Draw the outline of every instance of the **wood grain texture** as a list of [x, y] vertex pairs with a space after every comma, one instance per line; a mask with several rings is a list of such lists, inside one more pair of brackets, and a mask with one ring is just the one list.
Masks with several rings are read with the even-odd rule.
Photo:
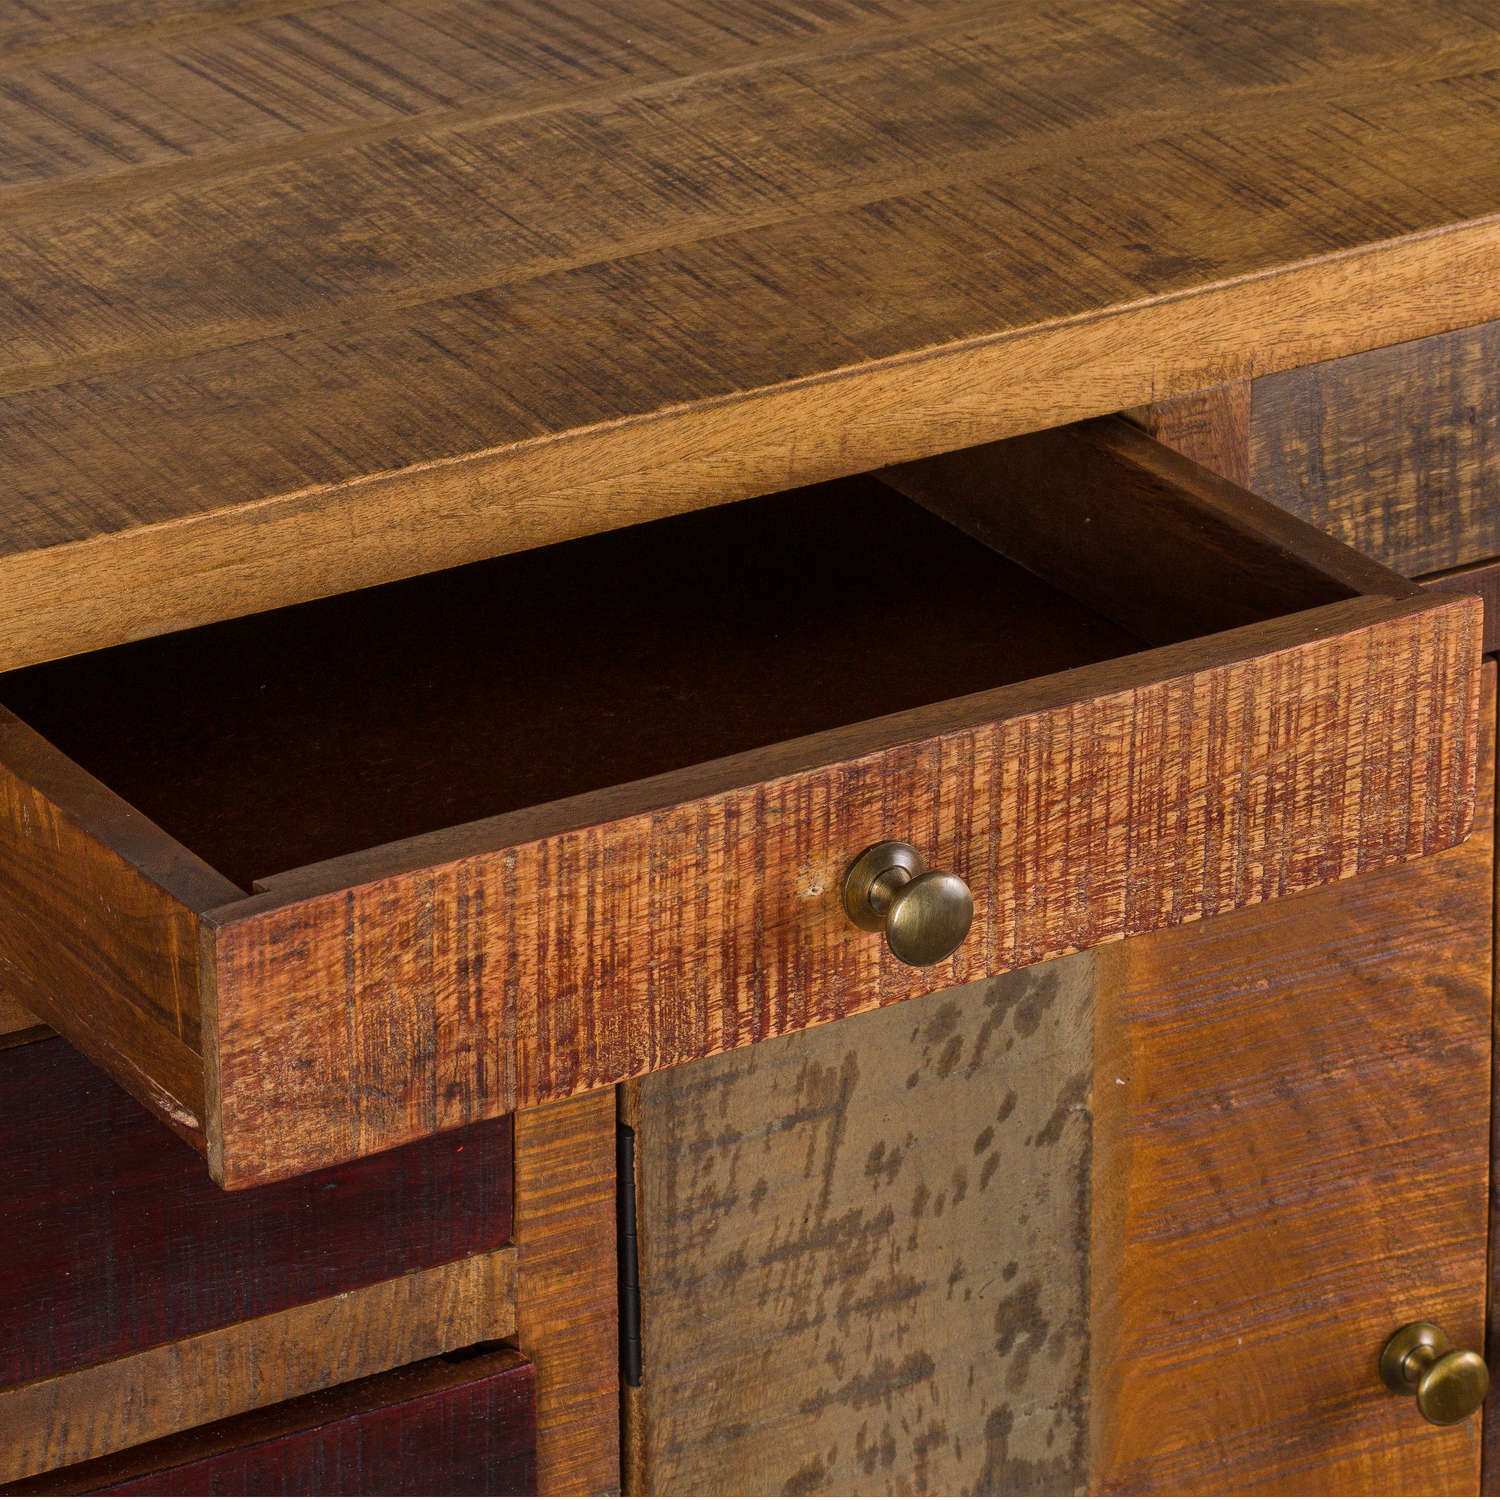
[[471, 4], [167, 6], [158, 15], [83, 2], [19, 13], [0, 91], [0, 255], [7, 267], [0, 410], [6, 502], [0, 569], [0, 663], [37, 660], [1107, 411], [1500, 316], [1500, 153], [1489, 149], [1500, 38], [1494, 19], [1454, 0], [1402, 0], [1379, 18], [1333, 0], [1161, 10], [1102, 0], [1056, 6], [945, 3], [635, 6], [627, 19], [593, 3], [514, 12]]
[[[204, 919], [216, 992], [204, 1009], [218, 1070], [209, 1160], [226, 1183], [249, 1184], [591, 1088], [1136, 933], [1233, 909], [1445, 847], [1466, 835], [1472, 815], [1479, 600], [1357, 600], [831, 735], [672, 778], [481, 824], [370, 859], [334, 863]], [[847, 862], [873, 841], [901, 835], [970, 881], [978, 909], [973, 933], [952, 960], [917, 974], [840, 914], [836, 887]]]
[[615, 1102], [613, 1090], [602, 1091], [517, 1115], [515, 1129], [515, 1244], [518, 1256], [517, 1346], [536, 1366], [537, 1493], [541, 1495], [617, 1494], [620, 1490], [618, 1327], [616, 1244]]
[[43, 1030], [35, 1017], [18, 1004], [0, 996], [0, 1038], [13, 1038], [22, 1034], [30, 1041], [30, 1033]]
[[1088, 1328], [1094, 955], [1084, 954], [654, 1075], [630, 1087], [634, 1101], [644, 1349], [642, 1386], [628, 1393], [627, 1464], [633, 1494], [1073, 1494], [1088, 1485]]
[[[1128, 416], [1159, 443], [1239, 485], [1250, 484], [1251, 382], [1243, 381], [1133, 411]], [[1429, 428], [1423, 408], [1435, 406], [1432, 382], [1408, 381], [1397, 390], [1375, 388], [1375, 371], [1387, 376], [1395, 351], [1385, 351], [1380, 360], [1334, 362], [1347, 366], [1367, 365], [1363, 372], [1351, 368], [1345, 380], [1362, 386], [1363, 416], [1369, 423], [1401, 417], [1406, 437], [1376, 439], [1391, 446], [1406, 442], [1406, 463], [1419, 464], [1423, 445], [1436, 441], [1453, 419], [1451, 409]], [[1372, 475], [1357, 485], [1351, 478], [1342, 501], [1349, 513], [1340, 520], [1329, 493], [1305, 497], [1291, 508], [1325, 530], [1392, 554], [1392, 544], [1378, 542], [1374, 529], [1391, 523], [1391, 476]], [[1467, 555], [1481, 555], [1486, 544], [1485, 497], [1483, 481], [1472, 477], [1473, 497], [1461, 515], [1452, 512], [1470, 465], [1459, 462], [1456, 473], [1424, 479], [1421, 523], [1408, 517], [1408, 526], [1433, 524], [1446, 529], [1454, 549]], [[1485, 602], [1484, 651], [1500, 650], [1500, 559], [1486, 557], [1481, 561], [1414, 575], [1422, 587], [1433, 591], [1479, 595]], [[1488, 376], [1475, 370], [1463, 394], [1475, 400], [1466, 420], [1481, 427], [1486, 421], [1486, 393], [1475, 384]], [[1342, 411], [1330, 421], [1330, 436], [1344, 451], [1373, 434], [1356, 437], [1340, 419]], [[1485, 331], [1471, 329], [1448, 340], [1434, 339], [1412, 348], [1436, 349], [1460, 345]], [[1302, 373], [1306, 383], [1322, 380], [1327, 372], [1317, 368]], [[1308, 471], [1301, 482], [1305, 491], [1316, 490], [1318, 480]], [[1437, 357], [1423, 367], [1427, 373], [1443, 362]], [[1398, 413], [1391, 404], [1409, 402], [1408, 410]], [[1303, 412], [1297, 419], [1310, 427], [1313, 419]]]
[[0, 882], [0, 993], [71, 1039], [178, 1133], [202, 1147], [206, 1100], [200, 1036], [197, 910], [239, 891], [6, 712], [0, 708], [0, 852], [6, 875]]
[[7, 1487], [4, 1493], [41, 1494], [246, 1495], [529, 1495], [536, 1492], [534, 1370], [518, 1353], [505, 1350], [458, 1360], [435, 1359], [319, 1392]]
[[511, 1122], [504, 1120], [439, 1137], [336, 1169], [240, 1194], [225, 1194], [210, 1182], [198, 1153], [172, 1135], [72, 1048], [57, 1038], [0, 1053], [0, 1158], [6, 1162], [5, 1210], [16, 1232], [0, 1252], [0, 1388], [48, 1377], [499, 1247], [511, 1236]]
[[1401, 572], [1416, 575], [1484, 561], [1500, 552], [1500, 325], [1491, 323], [1255, 380], [1250, 425], [1252, 488]]
[[510, 1247], [457, 1261], [0, 1392], [0, 1482], [9, 1482], [116, 1451], [242, 1412], [476, 1343], [509, 1337], [516, 1327], [516, 1251]]
[[1150, 404], [1125, 414], [1155, 440], [1243, 488], [1252, 489], [1249, 451], [1249, 428], [1252, 381], [1242, 380], [1166, 401]]
[[1479, 1420], [1437, 1430], [1380, 1384], [1375, 1361], [1387, 1335], [1416, 1317], [1439, 1322], [1461, 1346], [1478, 1347], [1485, 1316], [1493, 869], [1493, 667], [1487, 671], [1484, 795], [1473, 838], [1460, 849], [1279, 904], [1104, 949], [1098, 954], [1095, 1122], [1093, 1420], [1094, 1486], [1103, 1493], [1474, 1494], [1479, 1480]]

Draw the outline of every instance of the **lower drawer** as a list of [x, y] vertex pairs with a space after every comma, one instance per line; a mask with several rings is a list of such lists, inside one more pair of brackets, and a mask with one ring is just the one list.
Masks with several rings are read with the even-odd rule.
[[[1100, 421], [698, 514], [0, 677], [0, 983], [204, 1152], [218, 1181], [237, 1188], [276, 1179], [1041, 960], [1277, 898], [1445, 848], [1466, 837], [1472, 819], [1481, 609], [1477, 599], [1432, 597], [1116, 421]], [[873, 871], [878, 905], [844, 900], [844, 878], [864, 850], [899, 841], [951, 878], [896, 891], [897, 866]]]
[[414, 1495], [530, 1495], [536, 1491], [535, 1379], [532, 1364], [511, 1350], [464, 1357], [434, 1359], [184, 1433], [96, 1461], [47, 1474], [3, 1490], [11, 1494], [79, 1494], [302, 1496]]
[[484, 1123], [290, 1182], [228, 1196], [214, 1189], [194, 1152], [63, 1041], [49, 1038], [0, 1051], [0, 1159], [5, 1162], [4, 1217], [11, 1230], [0, 1248], [0, 1391], [356, 1290], [496, 1247], [509, 1240], [511, 1228], [511, 1121]]

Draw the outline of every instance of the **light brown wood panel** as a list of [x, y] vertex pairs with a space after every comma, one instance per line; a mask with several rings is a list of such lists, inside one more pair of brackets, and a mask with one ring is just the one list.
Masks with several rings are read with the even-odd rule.
[[1088, 1316], [1094, 956], [1083, 954], [655, 1075], [627, 1088], [635, 1131], [643, 1325], [643, 1379], [627, 1406], [626, 1440], [633, 1494], [1073, 1494], [1088, 1485]]
[[277, 162], [303, 161], [439, 128], [472, 127], [586, 102], [598, 108], [621, 96], [669, 88], [684, 75], [753, 63], [792, 66], [834, 45], [847, 47], [934, 24], [964, 11], [954, 2], [911, 5], [903, 16], [860, 0], [774, 11], [743, 0], [697, 0], [692, 9], [615, 11], [598, 5], [550, 3], [544, 11], [477, 0], [405, 0], [400, 6], [371, 0], [252, 0], [214, 5], [147, 0], [144, 8], [117, 0], [57, 1], [0, 16], [0, 62], [7, 85], [0, 95], [0, 200], [11, 213], [44, 214], [120, 201]]
[[1380, 1384], [1375, 1363], [1385, 1338], [1410, 1319], [1435, 1320], [1461, 1345], [1478, 1349], [1485, 1317], [1493, 865], [1493, 668], [1487, 673], [1484, 803], [1469, 843], [1430, 859], [1270, 907], [1104, 949], [1098, 953], [1094, 1211], [1094, 1484], [1105, 1493], [1475, 1493], [1479, 1478], [1479, 1419], [1438, 1430]]
[[1406, 574], [1425, 574], [1486, 560], [1500, 552], [1500, 324], [1491, 323], [1255, 380], [1249, 428], [1252, 487], [1277, 503]]
[[238, 890], [57, 753], [4, 709], [0, 709], [0, 844], [5, 860], [0, 900], [4, 961], [0, 966], [0, 995], [16, 1012], [30, 1011], [78, 1044], [173, 1128], [202, 1148], [206, 1101], [199, 1023], [198, 912], [207, 903], [231, 899]]
[[[683, 777], [626, 789], [635, 809], [601, 794], [459, 830], [452, 842], [418, 841], [419, 862], [394, 845], [394, 871], [337, 860], [307, 880], [205, 916], [215, 993], [204, 1006], [216, 1067], [209, 1159], [224, 1181], [246, 1185], [573, 1093], [1120, 937], [1227, 911], [1444, 847], [1465, 834], [1472, 815], [1472, 715], [1478, 689], [1479, 601], [1348, 601], [1297, 617], [1318, 627], [1257, 626], [1130, 658], [1127, 677], [1112, 663], [965, 702], [962, 728], [897, 715], [887, 748], [843, 758], [838, 733], [790, 747], [791, 763], [747, 756], [708, 770], [735, 790], [685, 797]], [[938, 864], [969, 877], [980, 916], [955, 958], [922, 972], [906, 969], [837, 910], [838, 879], [852, 855], [898, 829]]]
[[517, 1252], [510, 1248], [475, 1256], [0, 1392], [0, 1483], [116, 1451], [169, 1434], [476, 1343], [509, 1337], [516, 1331]]
[[620, 1489], [618, 1334], [616, 1243], [615, 1107], [613, 1090], [603, 1090], [565, 1102], [517, 1114], [515, 1125], [515, 1242], [518, 1255], [516, 1344], [536, 1368], [538, 1493], [543, 1495], [614, 1494]]
[[1489, 149], [1500, 42], [1494, 18], [1438, 0], [1404, 0], [1373, 18], [1355, 7], [1289, 1], [1178, 12], [1121, 4], [829, 7], [633, 6], [627, 23], [581, 3], [501, 22], [454, 6], [435, 37], [421, 0], [370, 10], [349, 6], [171, 7], [158, 19], [81, 3], [14, 22], [10, 208], [0, 240], [7, 271], [0, 409], [6, 544], [0, 560], [0, 664], [36, 660], [1060, 422], [1500, 316], [1500, 153]]
[[1252, 490], [1249, 454], [1249, 424], [1252, 381], [1241, 380], [1167, 401], [1146, 405], [1128, 413], [1129, 418], [1163, 445], [1236, 484]]

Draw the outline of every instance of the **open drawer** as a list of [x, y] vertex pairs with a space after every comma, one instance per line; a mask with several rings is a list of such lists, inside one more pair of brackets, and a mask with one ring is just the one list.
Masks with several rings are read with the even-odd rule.
[[[202, 1150], [227, 1187], [274, 1179], [941, 988], [1375, 870], [1462, 841], [1473, 818], [1481, 624], [1478, 599], [1430, 595], [1158, 445], [1120, 419], [1106, 419], [21, 671], [0, 678], [0, 987], [91, 1055]], [[883, 839], [906, 841], [972, 890], [973, 927], [951, 958], [915, 969], [844, 914], [840, 884], [856, 855]]]

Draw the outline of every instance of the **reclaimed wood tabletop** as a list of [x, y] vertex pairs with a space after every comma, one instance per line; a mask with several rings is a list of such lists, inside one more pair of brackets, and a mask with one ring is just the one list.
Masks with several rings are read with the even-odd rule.
[[1500, 304], [1500, 14], [1475, 0], [1245, 0], [1206, 7], [1187, 0], [575, 0], [545, 5], [464, 0], [5, 0], [0, 5], [0, 667], [37, 661], [914, 457], [1497, 317]]

